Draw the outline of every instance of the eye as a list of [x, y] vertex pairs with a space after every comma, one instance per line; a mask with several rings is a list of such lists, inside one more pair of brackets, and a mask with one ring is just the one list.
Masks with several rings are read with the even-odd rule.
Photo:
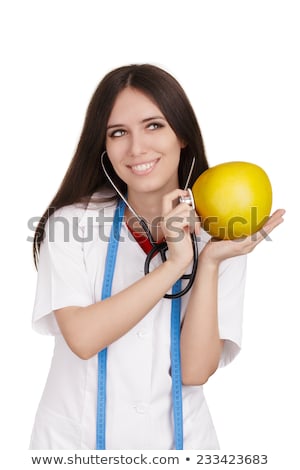
[[154, 122], [150, 123], [147, 127], [148, 129], [153, 130], [154, 130], [164, 127], [163, 124], [157, 122]]
[[117, 129], [113, 131], [112, 130], [109, 134], [109, 137], [123, 137], [121, 136], [125, 135], [126, 131], [122, 129]]

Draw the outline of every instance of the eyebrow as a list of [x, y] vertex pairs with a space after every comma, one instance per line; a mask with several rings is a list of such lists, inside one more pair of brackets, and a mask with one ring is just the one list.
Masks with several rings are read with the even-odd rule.
[[[158, 119], [166, 121], [166, 119], [161, 115], [156, 115], [158, 116], [153, 116], [146, 118], [141, 121], [141, 123], [145, 123], [153, 120]], [[112, 128], [125, 127], [125, 125], [123, 124], [114, 124], [107, 126], [107, 130], [111, 129]]]

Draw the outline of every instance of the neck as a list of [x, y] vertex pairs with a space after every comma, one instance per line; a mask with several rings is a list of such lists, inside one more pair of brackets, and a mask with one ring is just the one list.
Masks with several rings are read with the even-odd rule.
[[[162, 214], [162, 199], [165, 194], [171, 191], [167, 191], [163, 191], [152, 193], [145, 193], [144, 195], [140, 193], [136, 194], [131, 191], [128, 192], [128, 201], [139, 217], [141, 217], [146, 221], [150, 231], [153, 237], [156, 241], [160, 240], [164, 237], [160, 228], [160, 222]], [[126, 206], [125, 213], [126, 221], [133, 230], [143, 233], [141, 229], [140, 225], [136, 218]]]
[[138, 215], [142, 217], [150, 223], [153, 219], [161, 216], [162, 208], [162, 198], [160, 197], [147, 195], [144, 199], [140, 194], [138, 197], [133, 197], [128, 194], [128, 201]]

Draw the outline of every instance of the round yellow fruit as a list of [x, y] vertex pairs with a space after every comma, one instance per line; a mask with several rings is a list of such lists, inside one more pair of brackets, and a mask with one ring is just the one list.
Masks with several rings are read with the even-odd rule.
[[210, 168], [201, 174], [192, 187], [196, 210], [201, 219], [202, 227], [214, 237], [220, 239], [232, 239], [244, 237], [259, 231], [269, 217], [272, 205], [272, 189], [270, 181], [265, 171], [257, 165], [252, 163], [238, 162], [229, 162], [220, 164]]

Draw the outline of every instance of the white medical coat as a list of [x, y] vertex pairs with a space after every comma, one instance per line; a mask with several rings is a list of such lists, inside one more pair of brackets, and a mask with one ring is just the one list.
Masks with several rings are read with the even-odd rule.
[[[87, 306], [100, 300], [108, 239], [116, 204], [110, 203], [91, 205], [86, 209], [76, 205], [67, 206], [55, 212], [47, 222], [45, 239], [41, 246], [36, 296], [33, 315], [33, 327], [39, 333], [55, 335], [55, 347], [47, 382], [36, 415], [30, 445], [30, 449], [96, 449], [97, 371], [97, 355], [88, 360], [82, 360], [69, 349], [58, 327], [53, 310], [69, 306]], [[170, 361], [170, 322], [171, 300], [163, 298], [141, 321], [126, 334], [108, 347], [107, 374], [106, 449], [174, 449]], [[218, 297], [218, 313], [220, 337], [226, 341], [219, 366], [224, 366], [234, 358], [241, 346], [242, 312], [245, 279], [246, 257], [242, 256], [223, 261], [219, 270]], [[202, 386], [182, 386], [183, 412], [184, 449], [218, 449], [218, 443], [215, 431], [204, 396]], [[127, 287], [143, 276], [145, 254], [123, 223], [119, 245], [112, 290], [113, 294]], [[199, 251], [210, 238], [203, 230], [199, 243]], [[182, 319], [189, 296], [188, 292], [182, 299]], [[158, 255], [153, 261], [153, 266], [158, 265], [160, 260]]]

